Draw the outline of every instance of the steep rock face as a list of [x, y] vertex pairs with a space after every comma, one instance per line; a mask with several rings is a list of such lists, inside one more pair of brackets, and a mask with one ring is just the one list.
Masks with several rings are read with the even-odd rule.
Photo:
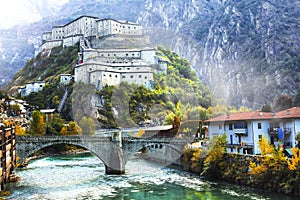
[[167, 42], [171, 47], [190, 60], [199, 74], [212, 89], [217, 97], [232, 105], [241, 106], [245, 105], [254, 108], [259, 108], [266, 103], [270, 104], [275, 97], [284, 93], [293, 95], [299, 87], [300, 67], [300, 51], [299, 47], [300, 41], [300, 5], [299, 1], [267, 0], [263, 1], [249, 0], [237, 1], [233, 0], [221, 1], [202, 1], [198, 0], [176, 1], [160, 0], [162, 1], [147, 0], [145, 11], [139, 18], [140, 22], [149, 27], [159, 27], [173, 30], [175, 35], [181, 34], [177, 40], [172, 39]]
[[[22, 67], [21, 63], [15, 64], [22, 58], [34, 54], [26, 53], [38, 44], [37, 40], [43, 31], [50, 30], [52, 25], [63, 24], [81, 15], [90, 15], [102, 18], [107, 17], [136, 21], [147, 27], [145, 31], [154, 44], [162, 44], [169, 47], [190, 61], [202, 80], [208, 84], [218, 98], [231, 105], [259, 108], [264, 104], [271, 104], [274, 98], [279, 95], [285, 93], [292, 95], [298, 90], [300, 82], [300, 2], [296, 0], [183, 0], [114, 0], [110, 1], [102, 0], [89, 0], [85, 1], [73, 0], [63, 6], [55, 17], [46, 19], [29, 27], [13, 32], [16, 36], [29, 44], [26, 49], [10, 56], [4, 53], [7, 64]], [[4, 45], [0, 43], [0, 51], [12, 45]], [[9, 59], [12, 64], [7, 61], [8, 56], [16, 59]], [[18, 45], [16, 49], [22, 49]], [[4, 64], [3, 68], [8, 69]]]

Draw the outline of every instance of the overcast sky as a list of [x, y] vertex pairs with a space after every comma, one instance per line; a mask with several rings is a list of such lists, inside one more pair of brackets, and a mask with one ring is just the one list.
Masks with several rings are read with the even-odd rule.
[[49, 13], [44, 11], [48, 11], [48, 9], [53, 10], [57, 9], [62, 5], [69, 1], [67, 0], [2, 0], [1, 2], [0, 21], [0, 28], [9, 28], [15, 25], [26, 24], [34, 22], [41, 20], [44, 16], [42, 15], [49, 14]]

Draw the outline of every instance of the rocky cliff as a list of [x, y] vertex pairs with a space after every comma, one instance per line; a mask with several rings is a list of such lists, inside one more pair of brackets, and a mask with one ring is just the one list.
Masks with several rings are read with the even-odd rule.
[[138, 21], [148, 27], [158, 27], [174, 31], [174, 33], [168, 33], [178, 36], [169, 39], [168, 43], [182, 55], [190, 60], [199, 74], [215, 93], [218, 98], [223, 99], [225, 103], [237, 106], [245, 105], [254, 108], [259, 108], [264, 104], [271, 104], [275, 97], [282, 94], [294, 95], [299, 87], [300, 55], [300, 1], [266, 0], [262, 1], [252, 0], [225, 0], [197, 1], [193, 0], [175, 1], [159, 0], [161, 1], [147, 0], [145, 10]]
[[138, 22], [147, 28], [144, 32], [150, 35], [153, 43], [168, 46], [182, 56], [190, 60], [201, 79], [208, 84], [217, 97], [228, 104], [238, 106], [246, 106], [259, 109], [263, 104], [271, 104], [274, 98], [281, 94], [295, 95], [300, 85], [300, 2], [296, 0], [179, 0], [120, 0], [108, 1], [102, 0], [94, 1], [90, 0], [84, 1], [75, 0], [69, 2], [62, 7], [56, 18], [49, 18], [40, 23], [36, 23], [34, 31], [28, 32], [32, 42], [40, 32], [48, 30], [51, 25], [61, 24], [84, 14], [101, 17], [111, 17], [117, 19], [125, 19]]

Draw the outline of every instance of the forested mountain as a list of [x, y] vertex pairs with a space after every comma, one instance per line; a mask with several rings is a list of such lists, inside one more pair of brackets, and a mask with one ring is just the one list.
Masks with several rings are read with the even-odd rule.
[[[265, 104], [271, 104], [276, 96], [283, 94], [295, 95], [300, 85], [300, 2], [296, 0], [187, 0], [115, 0], [111, 1], [103, 0], [94, 1], [90, 0], [84, 1], [72, 0], [62, 6], [55, 16], [46, 18], [30, 26], [20, 26], [9, 30], [1, 31], [0, 50], [1, 54], [0, 67], [2, 72], [4, 68], [10, 77], [24, 64], [26, 60], [34, 55], [34, 48], [38, 46], [42, 32], [50, 30], [51, 26], [68, 22], [81, 15], [91, 15], [101, 18], [110, 17], [116, 19], [123, 19], [138, 22], [147, 28], [145, 32], [150, 35], [152, 42], [166, 45], [191, 62], [198, 75], [211, 89], [217, 97], [229, 105], [246, 106], [253, 108], [260, 108]], [[5, 77], [1, 72], [1, 78]], [[10, 38], [4, 41], [3, 38]]]

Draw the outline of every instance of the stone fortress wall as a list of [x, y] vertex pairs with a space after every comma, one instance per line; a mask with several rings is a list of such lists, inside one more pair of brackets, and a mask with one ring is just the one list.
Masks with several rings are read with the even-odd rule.
[[80, 48], [78, 55], [78, 63], [74, 70], [74, 79], [76, 83], [80, 81], [86, 84], [94, 84], [99, 90], [106, 85], [118, 85], [123, 82], [133, 83], [143, 85], [148, 88], [153, 88], [154, 84], [153, 72], [157, 70], [166, 74], [166, 64], [162, 63], [158, 63], [155, 52], [155, 48], [151, 47], [146, 36], [142, 35], [142, 27], [138, 24], [132, 22], [109, 19], [100, 19], [90, 16], [82, 16], [67, 24], [53, 27], [52, 30], [44, 33], [42, 44], [38, 51], [40, 52], [60, 45], [67, 46], [72, 46], [79, 42]]

